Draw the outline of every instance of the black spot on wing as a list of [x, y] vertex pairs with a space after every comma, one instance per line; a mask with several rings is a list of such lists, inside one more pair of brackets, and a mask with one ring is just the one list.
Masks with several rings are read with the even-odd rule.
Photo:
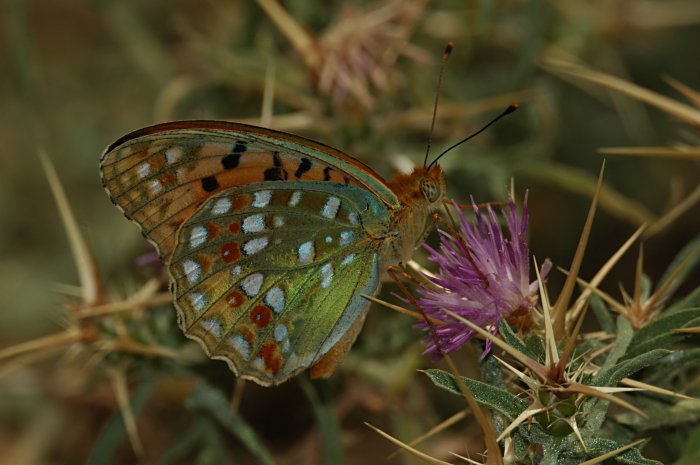
[[323, 181], [328, 181], [331, 179], [331, 175], [330, 172], [332, 169], [331, 167], [327, 167], [323, 169], [324, 177]]
[[265, 170], [264, 175], [264, 181], [272, 181], [287, 180], [288, 178], [288, 172], [280, 167], [273, 167]]
[[223, 157], [221, 161], [223, 167], [227, 170], [233, 169], [237, 167], [240, 161], [241, 154], [237, 153], [233, 153]]
[[207, 192], [212, 192], [218, 188], [219, 184], [215, 176], [210, 176], [208, 177], [202, 178], [201, 183], [203, 190]]
[[273, 181], [286, 180], [288, 179], [288, 175], [287, 171], [282, 168], [282, 162], [280, 157], [279, 152], [273, 152], [273, 167], [265, 170], [264, 175], [264, 181]]
[[304, 173], [310, 170], [312, 166], [312, 162], [307, 158], [303, 157], [305, 158], [302, 158], [298, 167], [294, 174], [296, 178], [301, 178]]
[[247, 151], [247, 146], [245, 142], [241, 141], [236, 141], [232, 149], [232, 153], [227, 155], [222, 158], [221, 162], [224, 169], [228, 170], [236, 168], [240, 162], [241, 155]]

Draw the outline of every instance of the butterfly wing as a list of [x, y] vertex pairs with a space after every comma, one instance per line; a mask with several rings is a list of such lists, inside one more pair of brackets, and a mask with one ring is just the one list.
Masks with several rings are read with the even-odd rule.
[[329, 375], [334, 364], [349, 348], [363, 322], [368, 304], [361, 294], [374, 294], [378, 288], [379, 261], [388, 230], [386, 205], [366, 189], [337, 183], [288, 181], [254, 183], [225, 190], [211, 197], [182, 225], [169, 268], [181, 327], [187, 336], [199, 341], [211, 357], [225, 360], [237, 374], [266, 385], [277, 384], [324, 359], [316, 375]]
[[258, 127], [235, 123], [211, 121], [184, 121], [162, 124], [138, 130], [119, 139], [107, 149], [101, 160], [101, 170], [103, 183], [113, 203], [140, 226], [144, 235], [157, 247], [162, 258], [167, 261], [175, 248], [178, 228], [210, 197], [229, 188], [267, 181], [322, 181], [362, 187], [391, 208], [398, 208], [400, 202], [379, 174], [357, 160], [335, 149], [302, 137]]

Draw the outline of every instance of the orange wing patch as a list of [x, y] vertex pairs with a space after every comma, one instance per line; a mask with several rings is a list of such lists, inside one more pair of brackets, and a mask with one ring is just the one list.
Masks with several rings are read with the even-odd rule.
[[[361, 186], [361, 183], [322, 161], [292, 153], [269, 150], [253, 142], [238, 140], [232, 142], [224, 137], [201, 139], [183, 129], [170, 133], [144, 134], [132, 139], [127, 138], [114, 144], [103, 157], [101, 165], [103, 183], [113, 202], [131, 219], [139, 224], [145, 236], [158, 247], [161, 257], [167, 261], [175, 248], [178, 229], [207, 199], [218, 192], [237, 186], [260, 182], [298, 180], [323, 181]], [[233, 210], [246, 207], [245, 198], [240, 196], [237, 205], [228, 206]]]

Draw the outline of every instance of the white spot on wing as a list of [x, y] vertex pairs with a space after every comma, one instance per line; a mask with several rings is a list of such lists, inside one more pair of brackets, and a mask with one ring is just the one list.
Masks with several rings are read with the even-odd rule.
[[342, 245], [346, 245], [350, 244], [353, 240], [356, 234], [352, 231], [342, 231], [340, 235], [340, 244]]
[[297, 206], [299, 203], [302, 197], [302, 192], [300, 191], [295, 191], [291, 196], [289, 202], [288, 201], [288, 206], [293, 207]]
[[145, 162], [138, 166], [138, 175], [140, 179], [147, 177], [150, 172], [151, 168], [150, 164], [146, 162]]
[[285, 300], [284, 291], [279, 287], [274, 287], [267, 292], [264, 300], [267, 305], [272, 308], [275, 313], [280, 313], [283, 309], [285, 304]]
[[250, 345], [246, 339], [240, 334], [235, 334], [229, 338], [229, 341], [232, 346], [243, 358], [247, 360], [250, 354]]
[[286, 338], [288, 333], [288, 329], [286, 325], [282, 324], [279, 325], [274, 328], [274, 335], [276, 342], [280, 342]]
[[241, 271], [241, 267], [238, 265], [237, 265], [231, 269], [231, 273], [233, 277], [235, 277], [239, 276]]
[[202, 322], [201, 325], [206, 331], [212, 334], [217, 338], [219, 338], [221, 334], [221, 325], [218, 320], [211, 318], [213, 319], [208, 319]]
[[155, 179], [152, 179], [149, 183], [149, 184], [152, 194], [159, 194], [162, 190], [162, 185], [159, 180]]
[[300, 245], [298, 249], [298, 256], [299, 264], [306, 264], [311, 263], [314, 257], [314, 245], [313, 241], [309, 241]]
[[326, 263], [321, 269], [321, 288], [328, 288], [332, 282], [333, 274], [333, 268], [330, 263]]
[[269, 242], [269, 237], [260, 237], [258, 238], [252, 239], [246, 242], [243, 247], [243, 250], [246, 255], [251, 255], [259, 252], [267, 246]]
[[191, 248], [196, 248], [205, 243], [207, 239], [208, 233], [207, 229], [203, 225], [198, 225], [191, 229], [190, 240], [190, 244]]
[[348, 215], [348, 220], [351, 224], [355, 225], [359, 224], [359, 217], [357, 213], [355, 212], [350, 212]]
[[225, 197], [217, 200], [214, 204], [212, 208], [212, 213], [216, 215], [221, 215], [227, 213], [230, 209], [232, 205], [231, 198]]
[[199, 264], [193, 260], [185, 260], [183, 263], [183, 270], [187, 279], [190, 284], [196, 283], [199, 279], [201, 275], [201, 268]]
[[250, 275], [243, 279], [241, 283], [241, 287], [248, 297], [252, 297], [258, 294], [264, 280], [264, 277], [262, 273], [255, 273]]
[[321, 215], [329, 219], [335, 219], [339, 209], [340, 205], [340, 199], [334, 196], [330, 196], [321, 211]]
[[342, 266], [346, 266], [351, 263], [354, 259], [355, 258], [355, 254], [353, 253], [345, 257], [341, 263]]
[[264, 363], [262, 357], [257, 357], [251, 364], [252, 368], [253, 368], [258, 371], [263, 371], [265, 370]]
[[244, 233], [255, 233], [264, 230], [265, 225], [264, 216], [263, 214], [256, 214], [247, 217], [243, 219], [242, 228]]
[[332, 243], [333, 239], [332, 236], [326, 236], [325, 241], [327, 243]]
[[205, 304], [205, 301], [203, 293], [199, 292], [195, 292], [190, 294], [189, 295], [190, 302], [192, 306], [196, 311], [200, 311], [204, 308]]
[[178, 146], [173, 146], [166, 150], [165, 154], [166, 158], [168, 164], [173, 164], [177, 162], [180, 158], [182, 155], [182, 148]]
[[259, 191], [254, 193], [254, 200], [252, 204], [253, 207], [260, 208], [267, 207], [270, 202], [272, 195], [272, 191], [268, 190]]
[[285, 222], [284, 221], [284, 217], [277, 215], [276, 214], [273, 218], [273, 225], [275, 228], [279, 228], [283, 226], [284, 226]]

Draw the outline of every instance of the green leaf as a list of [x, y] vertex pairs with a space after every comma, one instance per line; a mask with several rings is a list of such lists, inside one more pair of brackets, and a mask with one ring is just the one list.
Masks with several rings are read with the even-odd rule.
[[259, 461], [265, 465], [274, 465], [275, 463], [271, 455], [263, 443], [250, 426], [237, 412], [233, 412], [229, 403], [225, 397], [217, 390], [205, 383], [200, 383], [194, 390], [190, 397], [186, 401], [186, 406], [191, 409], [200, 410], [208, 414], [222, 426], [237, 437], [245, 446]]
[[700, 319], [700, 307], [678, 311], [664, 315], [651, 322], [637, 332], [631, 341], [629, 350], [626, 357], [632, 357], [643, 353], [653, 349], [663, 348], [667, 348], [690, 336], [688, 334], [673, 332], [676, 329], [697, 324], [696, 320]]
[[694, 348], [690, 349], [685, 349], [677, 350], [670, 354], [660, 362], [658, 367], [644, 379], [645, 382], [661, 387], [669, 387], [675, 390], [675, 386], [670, 385], [677, 371], [687, 368], [693, 369], [700, 365], [700, 348]]
[[580, 408], [583, 425], [581, 429], [581, 433], [585, 440], [591, 437], [596, 436], [607, 418], [607, 412], [609, 405], [609, 401], [592, 397], [585, 400]]
[[507, 386], [504, 374], [503, 368], [496, 358], [490, 353], [481, 364], [481, 377], [484, 382], [492, 386], [505, 390], [507, 390]]
[[683, 447], [683, 452], [681, 452], [681, 457], [691, 457], [697, 460], [692, 464], [700, 463], [700, 424], [691, 430], [688, 436], [685, 441], [685, 447]]
[[606, 360], [602, 368], [607, 368], [615, 365], [625, 354], [634, 336], [633, 329], [628, 319], [622, 316], [617, 318], [617, 336], [615, 345]]
[[700, 461], [700, 452], [696, 452], [689, 454], [685, 454], [678, 459], [673, 465], [697, 465]]
[[[200, 416], [195, 418], [191, 426], [168, 447], [158, 461], [159, 464], [166, 465], [182, 459], [188, 454], [198, 449], [201, 451], [200, 456], [202, 456], [205, 449], [212, 449], [212, 441], [214, 436], [219, 437], [220, 432], [209, 417]], [[223, 459], [220, 463], [224, 463]]]
[[[639, 449], [633, 448], [625, 451], [615, 456], [612, 460], [616, 463], [628, 465], [663, 465], [661, 462], [643, 457]], [[601, 455], [615, 450], [625, 446], [625, 445], [608, 439], [596, 438], [587, 443], [587, 458], [591, 459]]]
[[322, 463], [335, 464], [339, 465], [343, 463], [343, 447], [341, 439], [341, 431], [332, 403], [322, 400], [315, 387], [322, 389], [326, 386], [326, 382], [320, 381], [313, 384], [306, 378], [300, 376], [299, 383], [311, 404], [319, 424], [319, 429], [324, 438], [323, 444], [324, 456]]
[[[478, 403], [505, 416], [510, 420], [514, 419], [527, 408], [528, 404], [527, 402], [506, 391], [482, 382], [465, 377], [460, 377], [472, 395]], [[446, 372], [438, 369], [430, 369], [423, 371], [435, 385], [455, 394], [462, 396], [461, 392], [452, 374]]]
[[[112, 462], [118, 448], [124, 440], [126, 436], [126, 431], [121, 412], [117, 411], [112, 416], [107, 424], [100, 433], [96, 441], [93, 446], [85, 465], [105, 465]], [[154, 383], [151, 379], [140, 384], [130, 397], [130, 407], [135, 416], [141, 410], [146, 402], [150, 397], [153, 391]]]
[[605, 360], [598, 373], [593, 379], [593, 385], [604, 386], [608, 384], [597, 384], [600, 382], [608, 382], [606, 381], [597, 381], [600, 380], [606, 380], [617, 363], [625, 354], [634, 334], [631, 326], [629, 322], [626, 318], [621, 316], [617, 320], [617, 338], [614, 346]]
[[162, 455], [157, 463], [166, 465], [184, 457], [187, 454], [195, 449], [206, 433], [204, 422], [209, 421], [203, 418], [197, 418], [187, 430], [172, 443], [170, 444], [168, 448]]
[[681, 285], [688, 275], [697, 265], [700, 260], [700, 235], [690, 242], [678, 253], [665, 272], [659, 281], [657, 289], [661, 288], [670, 280], [674, 273], [676, 274], [672, 282], [666, 290], [664, 295], [669, 296], [673, 294], [677, 288]]
[[525, 336], [524, 342], [530, 352], [536, 354], [535, 360], [541, 363], [545, 360], [545, 342], [542, 336], [533, 332]]
[[653, 429], [673, 427], [685, 424], [692, 424], [697, 423], [700, 419], [700, 401], [695, 399], [691, 400], [680, 400], [674, 404], [670, 404], [666, 401], [654, 399], [645, 399], [641, 398], [635, 405], [648, 414], [648, 417], [642, 417], [627, 412], [619, 414], [615, 417], [618, 422], [622, 424], [634, 427], [637, 431], [645, 431]]
[[507, 344], [528, 357], [533, 360], [538, 360], [536, 354], [529, 350], [529, 349], [517, 336], [505, 320], [506, 319], [501, 319], [499, 326], [499, 331], [504, 340]]
[[[524, 457], [528, 455], [531, 449], [529, 443], [522, 434], [519, 433], [521, 428], [517, 428], [511, 435], [516, 456], [519, 457]], [[539, 446], [544, 444], [538, 443]], [[503, 431], [499, 431], [498, 434], [499, 434]]]
[[700, 287], [698, 287], [689, 294], [675, 303], [668, 307], [668, 312], [679, 310], [687, 309], [692, 307], [696, 307], [700, 306]]
[[562, 462], [560, 457], [562, 454], [562, 450], [566, 442], [550, 436], [549, 440], [544, 443], [536, 442], [534, 443], [539, 445], [542, 444], [542, 455], [541, 459], [537, 461], [537, 465], [560, 465], [568, 462]]
[[[656, 362], [668, 354], [666, 350], [659, 349], [638, 356], [632, 359], [625, 360], [616, 365], [605, 370], [601, 369], [597, 375], [592, 380], [591, 385], [596, 386], [616, 386], [621, 379], [627, 377], [640, 370]], [[582, 410], [585, 415], [585, 423], [581, 433], [586, 437], [594, 436], [602, 426], [606, 418], [609, 402], [601, 399], [591, 399], [584, 404]]]
[[593, 385], [598, 386], [615, 386], [622, 379], [630, 376], [638, 371], [651, 365], [666, 356], [671, 352], [664, 349], [656, 349], [642, 354], [630, 359], [624, 360], [609, 370], [603, 373], [602, 371], [593, 379]]
[[197, 465], [216, 465], [233, 463], [229, 450], [219, 428], [210, 420], [207, 425], [209, 432], [203, 437], [202, 445], [194, 462]]
[[589, 301], [590, 306], [601, 328], [606, 332], [610, 334], [615, 334], [615, 322], [609, 309], [605, 305], [602, 299], [596, 295], [592, 294]]

